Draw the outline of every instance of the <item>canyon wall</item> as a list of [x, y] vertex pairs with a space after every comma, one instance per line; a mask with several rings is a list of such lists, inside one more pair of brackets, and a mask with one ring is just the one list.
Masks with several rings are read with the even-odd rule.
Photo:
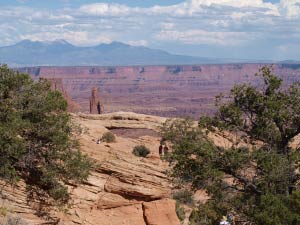
[[[81, 106], [81, 112], [89, 112], [89, 99], [91, 91], [93, 87], [98, 87], [100, 91], [99, 95], [103, 100], [105, 112], [122, 111], [131, 111], [139, 113], [150, 114], [162, 116], [192, 116], [196, 118], [200, 115], [213, 113], [215, 109], [214, 102], [214, 97], [221, 92], [224, 93], [228, 92], [233, 85], [237, 83], [248, 83], [259, 84], [259, 78], [255, 75], [264, 64], [225, 64], [221, 65], [162, 66], [138, 66], [116, 67], [40, 67], [22, 68], [19, 70], [30, 74], [35, 78], [44, 77], [50, 79], [62, 79], [64, 88], [72, 99]], [[277, 64], [272, 66], [275, 73], [282, 77], [287, 84], [296, 81], [300, 81], [300, 64]]]
[[[4, 214], [11, 214], [22, 218], [32, 225], [48, 224], [53, 225], [109, 225], [181, 225], [175, 211], [175, 200], [172, 200], [173, 185], [166, 171], [170, 168], [168, 162], [160, 160], [158, 153], [160, 138], [139, 133], [142, 128], [156, 133], [166, 118], [128, 113], [114, 113], [101, 115], [81, 114], [72, 116], [74, 122], [80, 126], [84, 132], [79, 136], [81, 151], [91, 157], [95, 163], [94, 167], [87, 181], [80, 185], [68, 183], [67, 185], [71, 198], [68, 205], [59, 207], [44, 196], [39, 196], [35, 191], [31, 192], [22, 180], [13, 186], [0, 179], [0, 225]], [[139, 135], [134, 138], [127, 138], [116, 134], [116, 142], [97, 144], [96, 140], [110, 130], [114, 132], [112, 128], [116, 128], [134, 131]], [[144, 145], [151, 151], [147, 158], [139, 157], [132, 154], [132, 149], [138, 145]]]

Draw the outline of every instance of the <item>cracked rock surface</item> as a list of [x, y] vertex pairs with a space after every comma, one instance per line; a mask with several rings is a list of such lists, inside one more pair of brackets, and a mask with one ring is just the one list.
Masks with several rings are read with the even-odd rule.
[[[151, 136], [141, 136], [135, 139], [117, 136], [115, 143], [105, 143], [97, 144], [96, 140], [102, 136], [108, 129], [115, 128], [137, 129], [138, 133], [140, 128], [156, 131], [165, 119], [158, 117], [154, 117], [130, 113], [115, 113], [117, 114], [91, 116], [82, 114], [78, 115], [74, 115], [74, 120], [80, 124], [85, 131], [80, 137], [82, 151], [97, 161], [97, 166], [91, 174], [87, 182], [78, 186], [68, 186], [71, 194], [71, 203], [68, 210], [61, 210], [51, 207], [46, 207], [47, 214], [42, 214], [39, 207], [39, 202], [29, 198], [26, 192], [26, 186], [22, 181], [13, 187], [4, 183], [1, 184], [1, 197], [0, 206], [8, 208], [9, 212], [18, 214], [29, 222], [29, 224], [64, 224], [69, 225], [82, 224], [97, 225], [179, 225], [180, 223], [175, 212], [175, 201], [169, 199], [171, 194], [171, 184], [166, 173], [168, 169], [168, 164], [160, 160], [158, 154], [159, 138]], [[143, 144], [149, 148], [151, 152], [149, 157], [145, 158], [140, 158], [133, 155], [132, 153], [133, 146]]]

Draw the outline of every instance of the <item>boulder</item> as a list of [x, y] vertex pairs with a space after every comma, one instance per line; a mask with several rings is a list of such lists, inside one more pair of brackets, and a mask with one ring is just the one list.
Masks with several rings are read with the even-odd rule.
[[167, 176], [160, 171], [156, 171], [153, 167], [151, 167], [145, 163], [137, 161], [133, 163], [129, 161], [125, 161], [121, 159], [119, 159], [112, 161], [103, 163], [97, 171], [101, 173], [108, 174], [111, 176], [107, 181], [104, 187], [105, 191], [111, 193], [117, 194], [127, 198], [134, 198], [138, 200], [144, 201], [148, 201], [160, 199], [169, 197], [170, 193], [169, 182]]
[[150, 202], [144, 202], [143, 204], [144, 218], [145, 220], [147, 225], [180, 225], [180, 222], [176, 214], [175, 210], [175, 206], [176, 202], [174, 200], [168, 199], [161, 199], [163, 200], [159, 200]]

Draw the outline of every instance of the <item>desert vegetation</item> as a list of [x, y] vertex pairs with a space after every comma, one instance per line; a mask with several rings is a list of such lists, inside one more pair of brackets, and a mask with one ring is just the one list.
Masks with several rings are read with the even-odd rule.
[[101, 140], [102, 141], [107, 143], [111, 143], [116, 142], [116, 138], [114, 134], [112, 132], [108, 131], [109, 132], [106, 132], [102, 135]]
[[92, 163], [90, 159], [79, 151], [79, 144], [75, 137], [78, 128], [72, 123], [71, 118], [67, 110], [67, 103], [61, 93], [51, 90], [50, 83], [44, 79], [33, 81], [29, 75], [23, 74], [10, 69], [6, 66], [1, 66], [0, 71], [0, 179], [13, 183], [23, 179], [28, 185], [28, 190], [35, 191], [51, 197], [58, 202], [64, 203], [68, 201], [69, 197], [67, 189], [63, 183], [76, 183], [81, 182], [87, 179]]
[[135, 156], [142, 157], [146, 157], [149, 153], [150, 155], [150, 151], [146, 146], [142, 145], [137, 145], [139, 146], [135, 146], [132, 152]]
[[194, 203], [193, 196], [193, 192], [187, 189], [183, 189], [178, 191], [173, 194], [173, 199], [174, 199], [178, 202], [182, 204], [186, 204], [191, 205]]
[[185, 213], [184, 209], [179, 202], [176, 202], [175, 208], [176, 214], [180, 221], [183, 221], [185, 218]]
[[[223, 215], [232, 212], [236, 218], [236, 224], [267, 225], [293, 225], [300, 224], [300, 183], [299, 166], [300, 155], [298, 147], [292, 148], [290, 144], [300, 132], [300, 86], [298, 82], [288, 86], [282, 86], [282, 80], [272, 73], [272, 69], [268, 67], [263, 67], [258, 74], [263, 81], [263, 85], [255, 86], [248, 84], [240, 84], [233, 87], [229, 96], [224, 97], [221, 95], [217, 97], [218, 112], [212, 117], [201, 117], [197, 126], [191, 119], [168, 120], [161, 131], [164, 138], [172, 142], [173, 151], [169, 159], [173, 166], [172, 176], [190, 185], [192, 190], [205, 189], [211, 198], [195, 208], [190, 217], [190, 225], [209, 225], [218, 224]], [[227, 131], [236, 136], [230, 148], [218, 147], [208, 136], [208, 132], [223, 132]], [[246, 142], [246, 146], [240, 144]]]

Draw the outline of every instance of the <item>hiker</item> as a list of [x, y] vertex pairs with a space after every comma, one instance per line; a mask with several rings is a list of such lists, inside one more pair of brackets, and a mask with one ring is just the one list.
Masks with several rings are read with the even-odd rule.
[[165, 145], [164, 149], [163, 147], [164, 153], [165, 158], [167, 156], [168, 156], [169, 147], [168, 149], [167, 145]]
[[230, 225], [228, 221], [227, 222], [227, 217], [225, 216], [223, 216], [221, 221], [220, 224], [221, 225]]
[[159, 147], [159, 152], [160, 158], [162, 156], [163, 148], [163, 146], [161, 144]]
[[231, 213], [230, 212], [227, 216], [227, 220], [230, 225], [235, 225], [235, 219], [233, 214]]
[[101, 142], [101, 140], [99, 138], [97, 141], [97, 144], [100, 144]]

